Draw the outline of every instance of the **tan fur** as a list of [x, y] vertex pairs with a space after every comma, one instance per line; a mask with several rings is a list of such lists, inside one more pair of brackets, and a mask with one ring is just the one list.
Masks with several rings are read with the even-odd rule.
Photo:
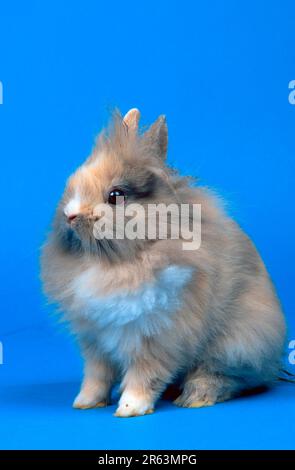
[[107, 364], [101, 361], [92, 360], [87, 361], [84, 373], [84, 379], [80, 391], [73, 404], [73, 408], [84, 409], [99, 407], [104, 407], [109, 403], [110, 397], [109, 397], [111, 388], [113, 381], [113, 371]]
[[[101, 135], [92, 154], [70, 179], [57, 210], [52, 232], [43, 250], [42, 261], [42, 275], [46, 293], [58, 304], [79, 340], [86, 363], [85, 378], [76, 407], [84, 408], [106, 403], [113, 382], [121, 381], [122, 394], [117, 416], [132, 416], [149, 413], [167, 384], [177, 381], [182, 387], [182, 393], [176, 401], [177, 405], [188, 407], [204, 406], [229, 399], [245, 389], [273, 383], [278, 376], [285, 337], [285, 324], [275, 292], [264, 266], [252, 242], [226, 214], [219, 199], [204, 188], [194, 187], [166, 166], [167, 128], [164, 118], [160, 117], [144, 135], [137, 133], [139, 114], [134, 110], [122, 121], [120, 115], [115, 116], [112, 131]], [[109, 190], [128, 181], [140, 203], [197, 203], [202, 205], [202, 244], [198, 251], [182, 251], [182, 240], [116, 240], [111, 244], [98, 244], [93, 236], [93, 225], [96, 219], [94, 208], [97, 204], [106, 203]], [[160, 288], [169, 308], [142, 314], [137, 319], [129, 318], [122, 325], [125, 304], [144, 312], [157, 297]], [[63, 213], [64, 205], [78, 192], [81, 199], [80, 213], [69, 228]], [[177, 285], [173, 284], [168, 296], [166, 283], [176, 275], [182, 276], [188, 268], [191, 275], [176, 295]], [[142, 291], [149, 295], [152, 288], [153, 297], [140, 297]], [[105, 317], [101, 311], [101, 305], [105, 305]]]

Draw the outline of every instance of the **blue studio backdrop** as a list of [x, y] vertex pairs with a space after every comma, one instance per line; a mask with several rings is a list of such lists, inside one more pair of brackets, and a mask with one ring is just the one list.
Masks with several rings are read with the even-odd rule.
[[[141, 109], [143, 124], [151, 123], [159, 114], [166, 113], [169, 129], [169, 162], [186, 174], [198, 176], [201, 183], [212, 187], [227, 199], [229, 211], [253, 239], [261, 253], [276, 286], [288, 320], [290, 341], [295, 338], [294, 296], [295, 274], [294, 227], [294, 154], [295, 99], [291, 89], [295, 84], [295, 19], [293, 1], [259, 1], [133, 1], [15, 1], [1, 0], [0, 5], [0, 52], [1, 260], [1, 307], [0, 330], [1, 351], [0, 380], [0, 449], [89, 448], [129, 449], [159, 448], [175, 449], [278, 448], [294, 448], [295, 386], [282, 383], [269, 392], [198, 410], [180, 409], [165, 401], [161, 402], [155, 414], [141, 418], [122, 420], [113, 417], [115, 405], [105, 409], [74, 411], [70, 406], [79, 386], [83, 366], [77, 348], [62, 327], [58, 326], [40, 290], [38, 258], [39, 251], [67, 177], [89, 153], [97, 133], [106, 122], [111, 109], [116, 106], [124, 112], [135, 106]], [[293, 373], [295, 368], [288, 360], [289, 349], [286, 344], [286, 364]]]

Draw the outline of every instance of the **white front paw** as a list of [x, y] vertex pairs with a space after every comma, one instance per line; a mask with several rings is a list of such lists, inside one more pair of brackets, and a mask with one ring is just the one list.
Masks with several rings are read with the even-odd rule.
[[119, 405], [116, 411], [115, 416], [120, 417], [127, 417], [140, 416], [153, 413], [154, 409], [154, 403], [147, 397], [132, 392], [124, 391], [119, 402]]

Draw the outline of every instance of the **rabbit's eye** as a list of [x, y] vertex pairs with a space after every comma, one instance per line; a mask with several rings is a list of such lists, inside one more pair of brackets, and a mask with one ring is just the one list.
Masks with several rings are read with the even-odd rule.
[[114, 205], [124, 202], [125, 196], [125, 192], [120, 189], [113, 189], [109, 194], [108, 199], [108, 203]]

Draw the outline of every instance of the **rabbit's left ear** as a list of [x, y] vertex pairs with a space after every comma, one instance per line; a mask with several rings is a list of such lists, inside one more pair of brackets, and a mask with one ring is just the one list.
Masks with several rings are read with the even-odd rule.
[[163, 160], [167, 157], [168, 135], [168, 130], [165, 116], [161, 114], [158, 118], [145, 133], [143, 136], [143, 141], [144, 145], [150, 148], [154, 153], [157, 157]]
[[140, 115], [139, 109], [133, 108], [129, 110], [125, 116], [124, 115], [123, 121], [127, 126], [129, 130], [131, 130], [135, 132], [137, 132], [139, 123]]

